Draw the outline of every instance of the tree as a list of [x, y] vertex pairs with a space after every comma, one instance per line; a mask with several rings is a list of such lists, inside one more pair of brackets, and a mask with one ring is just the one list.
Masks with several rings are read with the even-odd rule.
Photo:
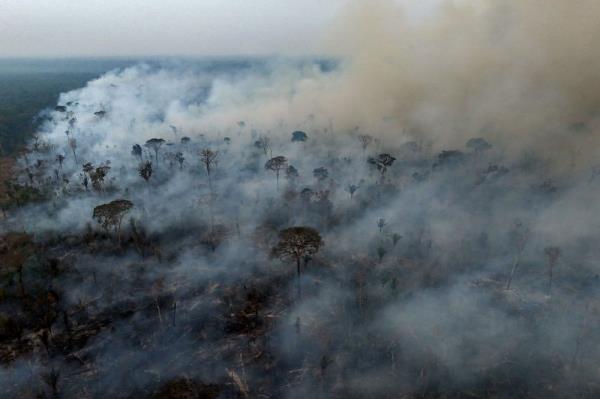
[[165, 143], [165, 140], [160, 138], [153, 138], [148, 140], [145, 144], [146, 147], [152, 149], [155, 153], [155, 160], [158, 165], [158, 152], [163, 144]]
[[322, 181], [328, 178], [328, 170], [324, 167], [320, 167], [313, 170], [313, 175], [317, 180]]
[[213, 151], [207, 148], [200, 151], [200, 158], [201, 162], [204, 166], [204, 167], [207, 172], [209, 183], [210, 188], [212, 189], [211, 177], [211, 173], [213, 166], [216, 162], [218, 157], [218, 151]]
[[191, 139], [189, 137], [185, 136], [186, 137], [182, 137], [180, 141], [182, 143], [180, 144], [186, 145], [190, 143], [191, 141]]
[[300, 261], [306, 256], [310, 256], [316, 254], [323, 245], [322, 239], [318, 231], [310, 227], [300, 226], [285, 229], [279, 232], [279, 241], [272, 251], [273, 255], [283, 260], [288, 259], [296, 260], [298, 283], [298, 294], [300, 297], [300, 278], [301, 274]]
[[58, 154], [56, 158], [56, 159], [59, 164], [60, 171], [61, 169], [62, 171], [62, 166], [65, 159], [65, 156], [61, 154]]
[[359, 135], [358, 138], [359, 141], [363, 152], [363, 157], [364, 157], [366, 149], [371, 143], [373, 141], [373, 137], [367, 134], [368, 135]]
[[107, 165], [102, 165], [90, 171], [89, 170], [89, 175], [92, 182], [92, 187], [97, 191], [102, 191], [105, 177], [106, 177], [111, 167]]
[[383, 232], [383, 229], [387, 224], [386, 220], [383, 218], [379, 218], [377, 222], [377, 225], [381, 234], [382, 230]]
[[346, 190], [350, 195], [351, 200], [352, 200], [354, 193], [358, 190], [359, 186], [358, 185], [350, 184], [346, 189]]
[[104, 204], [100, 205], [94, 208], [93, 213], [93, 218], [107, 231], [112, 228], [117, 235], [119, 244], [121, 241], [120, 233], [122, 220], [126, 213], [130, 211], [133, 206], [133, 203], [124, 199], [120, 199]]
[[550, 246], [543, 249], [547, 259], [549, 272], [549, 280], [548, 295], [551, 295], [553, 279], [553, 270], [561, 255], [561, 251], [559, 247], [555, 246]]
[[78, 163], [76, 151], [77, 147], [77, 142], [75, 138], [71, 137], [68, 140], [69, 147], [70, 147], [72, 151], [74, 156], [74, 161], [76, 165]]
[[180, 171], [183, 167], [183, 164], [185, 160], [185, 157], [184, 157], [182, 152], [177, 152], [175, 155], [175, 159], [176, 159], [180, 166]]
[[292, 133], [292, 137], [291, 141], [294, 142], [303, 142], [307, 141], [308, 136], [307, 135], [305, 132], [301, 131], [295, 131]]
[[131, 154], [135, 157], [139, 158], [140, 162], [142, 162], [142, 147], [138, 144], [134, 144], [132, 147], [132, 149]]
[[140, 176], [147, 182], [148, 182], [151, 176], [153, 171], [152, 168], [152, 164], [149, 160], [139, 165], [138, 171]]
[[255, 143], [255, 146], [263, 150], [263, 151], [266, 157], [267, 156], [269, 151], [271, 154], [271, 158], [272, 156], [271, 141], [269, 137], [262, 135], [261, 135]]
[[381, 175], [381, 180], [384, 181], [385, 174], [388, 168], [392, 166], [393, 162], [397, 159], [386, 153], [382, 153], [375, 157], [369, 157], [367, 162], [377, 168]]
[[481, 138], [473, 138], [469, 140], [468, 140], [466, 144], [466, 147], [470, 149], [474, 152], [482, 152], [491, 149], [492, 147], [485, 139]]
[[289, 165], [286, 170], [286, 177], [289, 181], [293, 183], [299, 177], [299, 173], [297, 169], [292, 165]]
[[265, 163], [265, 169], [269, 170], [274, 171], [276, 175], [277, 189], [278, 191], [278, 184], [280, 172], [283, 169], [287, 168], [287, 159], [283, 156], [278, 156], [273, 158], [272, 158]]
[[95, 168], [92, 163], [85, 163], [82, 168], [84, 177], [84, 186], [87, 188], [88, 181], [87, 178], [88, 175], [92, 183], [92, 187], [97, 191], [102, 191], [104, 180], [110, 170], [110, 166], [108, 164], [108, 160], [106, 165], [101, 165]]

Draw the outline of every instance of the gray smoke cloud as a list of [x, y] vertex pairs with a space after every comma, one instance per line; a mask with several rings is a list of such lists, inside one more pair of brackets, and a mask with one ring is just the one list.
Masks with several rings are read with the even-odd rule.
[[[59, 290], [64, 310], [87, 309], [73, 314], [71, 323], [79, 328], [101, 326], [74, 352], [82, 361], [73, 363], [72, 354], [42, 348], [36, 331], [21, 338], [35, 346], [21, 360], [4, 362], [0, 378], [7, 396], [14, 397], [28, 389], [49, 391], [46, 383], [25, 384], [53, 366], [62, 371], [61, 389], [65, 397], [76, 397], [87, 389], [97, 395], [152, 397], [165, 383], [181, 376], [220, 387], [222, 397], [270, 395], [284, 397], [461, 397], [466, 391], [482, 397], [595, 397], [598, 393], [598, 334], [592, 327], [598, 322], [599, 250], [598, 168], [594, 168], [596, 59], [592, 44], [596, 4], [581, 0], [576, 7], [553, 1], [443, 2], [412, 21], [396, 3], [380, 1], [350, 5], [332, 39], [343, 58], [333, 61], [279, 59], [196, 64], [187, 62], [137, 65], [105, 74], [83, 88], [61, 95], [58, 109], [47, 113], [47, 121], [19, 164], [18, 182], [46, 193], [46, 201], [12, 211], [1, 229], [34, 232], [36, 241], [57, 259], [61, 273], [40, 285]], [[296, 295], [295, 266], [268, 256], [281, 228], [306, 224], [319, 230], [325, 243], [317, 255], [302, 260], [301, 296]], [[135, 205], [123, 227], [122, 248], [91, 218], [94, 206], [126, 197]], [[84, 185], [83, 163], [111, 166], [100, 191]], [[265, 170], [265, 161], [282, 154], [299, 174], [290, 178]], [[220, 153], [210, 177], [200, 163], [199, 151], [208, 148]], [[387, 169], [375, 168], [367, 159], [385, 153], [397, 158]], [[24, 279], [28, 287], [42, 277], [42, 267], [32, 260]], [[57, 348], [70, 324], [59, 320], [50, 327]], [[140, 160], [153, 162], [153, 176], [146, 182], [139, 174]], [[152, 137], [166, 140], [157, 153], [142, 145]], [[304, 131], [307, 141], [292, 141], [294, 131]], [[555, 265], [548, 262], [554, 247], [561, 248]], [[142, 144], [141, 158], [131, 154], [133, 144]], [[266, 136], [271, 141], [264, 147], [255, 143]], [[181, 165], [171, 155], [178, 153], [185, 158]], [[372, 139], [363, 147], [359, 137]]]

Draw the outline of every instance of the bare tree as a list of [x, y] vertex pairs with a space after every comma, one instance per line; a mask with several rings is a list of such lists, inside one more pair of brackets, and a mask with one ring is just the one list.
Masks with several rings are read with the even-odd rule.
[[255, 143], [255, 145], [263, 150], [265, 156], [267, 156], [269, 151], [271, 158], [272, 154], [271, 141], [269, 137], [262, 135], [261, 135]]
[[162, 146], [165, 142], [165, 140], [160, 138], [153, 138], [148, 140], [145, 144], [146, 147], [152, 149], [155, 153], [155, 160], [158, 165], [158, 152]]
[[212, 190], [211, 172], [218, 158], [218, 151], [213, 151], [207, 148], [200, 151], [200, 160], [204, 167], [207, 172], [210, 187]]
[[117, 235], [119, 244], [121, 241], [120, 233], [122, 220], [126, 213], [130, 211], [133, 206], [133, 203], [127, 200], [119, 199], [106, 204], [99, 205], [93, 209], [93, 217], [107, 232], [112, 228]]
[[277, 189], [278, 191], [279, 187], [278, 183], [279, 179], [280, 171], [287, 168], [287, 159], [283, 156], [279, 156], [272, 158], [265, 163], [265, 169], [269, 170], [274, 171], [276, 175]]
[[300, 261], [306, 256], [310, 256], [316, 254], [323, 244], [322, 238], [317, 230], [310, 227], [299, 226], [293, 227], [280, 231], [278, 244], [273, 248], [272, 253], [281, 259], [292, 259], [296, 261], [298, 281], [298, 295], [300, 296], [301, 292], [300, 283], [301, 270], [300, 265]]
[[76, 165], [78, 163], [76, 151], [77, 147], [77, 142], [75, 138], [71, 137], [69, 137], [68, 141], [69, 147], [70, 147], [72, 151], [74, 156], [74, 161]]
[[61, 154], [58, 154], [56, 158], [56, 159], [59, 164], [59, 169], [62, 170], [63, 163], [65, 159], [65, 156]]
[[359, 135], [358, 138], [359, 141], [363, 152], [363, 157], [365, 156], [365, 152], [367, 147], [370, 145], [373, 140], [373, 137], [367, 134], [368, 135]]

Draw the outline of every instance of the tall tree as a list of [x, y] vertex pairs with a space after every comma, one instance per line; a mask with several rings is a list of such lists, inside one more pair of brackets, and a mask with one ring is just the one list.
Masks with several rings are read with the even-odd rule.
[[207, 173], [209, 182], [209, 187], [212, 189], [211, 173], [216, 162], [218, 158], [218, 151], [214, 151], [207, 148], [200, 151], [200, 160], [204, 167]]
[[133, 206], [133, 203], [124, 199], [120, 199], [104, 204], [100, 205], [94, 208], [93, 213], [93, 218], [107, 231], [112, 229], [117, 234], [119, 245], [121, 241], [121, 225], [124, 215], [130, 211]]
[[272, 158], [265, 163], [265, 169], [273, 171], [276, 174], [277, 190], [279, 189], [279, 184], [278, 186], [280, 172], [288, 167], [287, 166], [287, 159], [283, 156], [278, 156], [273, 158]]
[[367, 134], [368, 135], [359, 135], [358, 138], [360, 144], [362, 149], [363, 155], [363, 160], [365, 155], [366, 149], [371, 143], [373, 141], [373, 137]]
[[155, 153], [155, 161], [158, 166], [158, 152], [162, 146], [165, 142], [165, 140], [160, 138], [153, 138], [148, 140], [145, 144], [146, 147], [152, 149]]
[[381, 180], [383, 183], [385, 176], [386, 171], [387, 173], [388, 168], [392, 166], [392, 165], [396, 159], [389, 154], [383, 153], [375, 157], [369, 157], [367, 161], [371, 165], [375, 166], [381, 175]]
[[77, 147], [77, 142], [75, 138], [71, 137], [69, 137], [68, 141], [69, 147], [70, 147], [72, 151], [74, 156], [74, 161], [76, 165], [78, 163], [76, 151]]
[[272, 251], [273, 254], [283, 260], [288, 259], [292, 259], [296, 262], [298, 282], [298, 295], [301, 295], [300, 280], [301, 272], [300, 261], [306, 256], [311, 256], [317, 253], [323, 244], [321, 236], [317, 230], [311, 227], [299, 226], [283, 229], [279, 234], [279, 241]]
[[132, 150], [131, 153], [134, 157], [138, 158], [141, 163], [142, 161], [142, 148], [139, 144], [135, 144], [132, 146]]

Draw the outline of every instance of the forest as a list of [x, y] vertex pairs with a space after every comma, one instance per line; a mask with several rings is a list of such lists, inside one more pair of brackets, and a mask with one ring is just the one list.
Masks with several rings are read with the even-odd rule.
[[[346, 398], [595, 397], [599, 394], [597, 328], [599, 317], [596, 227], [569, 223], [592, 215], [599, 182], [597, 168], [578, 167], [577, 160], [559, 170], [545, 154], [526, 147], [515, 156], [483, 137], [473, 137], [456, 147], [437, 149], [430, 140], [393, 140], [358, 127], [346, 128], [312, 114], [266, 127], [261, 119], [229, 121], [230, 104], [223, 105], [223, 93], [235, 99], [234, 87], [281, 74], [280, 66], [259, 68], [251, 78], [224, 73], [208, 87], [200, 72], [142, 65], [111, 72], [79, 89], [63, 94], [18, 161], [2, 202], [0, 326], [0, 385], [3, 397], [35, 398], [138, 397], [158, 398], [333, 397]], [[299, 64], [292, 68], [305, 79], [321, 79], [335, 72], [318, 64]], [[584, 143], [591, 133], [585, 125], [564, 128]]]
[[[599, 131], [600, 127], [600, 52], [598, 48], [600, 6], [595, 0], [580, 0], [576, 6], [563, 0], [443, 1], [426, 15], [405, 17], [393, 1], [379, 0], [344, 8], [330, 57], [275, 56], [194, 60], [170, 58], [113, 65], [40, 105], [35, 123], [20, 139], [12, 126], [10, 171], [2, 164], [3, 188], [0, 192], [0, 398], [115, 398], [269, 398], [409, 399], [526, 398], [600, 398], [600, 201]], [[15, 117], [27, 107], [18, 107], [8, 112]]]

